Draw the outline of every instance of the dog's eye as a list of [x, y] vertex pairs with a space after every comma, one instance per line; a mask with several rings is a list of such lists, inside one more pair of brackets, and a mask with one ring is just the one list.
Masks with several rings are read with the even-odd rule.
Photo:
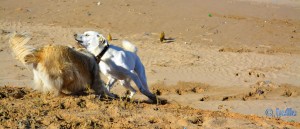
[[84, 35], [87, 37], [90, 35], [88, 34]]
[[100, 37], [100, 35], [97, 35], [97, 37]]

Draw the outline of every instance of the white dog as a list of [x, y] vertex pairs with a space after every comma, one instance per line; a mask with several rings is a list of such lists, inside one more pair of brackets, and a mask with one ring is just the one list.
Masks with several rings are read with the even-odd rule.
[[153, 94], [149, 91], [146, 78], [145, 71], [144, 67], [140, 59], [136, 53], [137, 49], [134, 45], [127, 41], [123, 41], [123, 49], [119, 47], [109, 44], [105, 37], [97, 32], [93, 31], [88, 31], [83, 34], [75, 34], [74, 36], [76, 40], [90, 52], [96, 56], [98, 60], [101, 72], [106, 76], [108, 76], [108, 81], [107, 85], [108, 91], [116, 81], [120, 80], [121, 85], [122, 85], [130, 91], [130, 95], [127, 97], [132, 98], [136, 91], [130, 84], [130, 81], [133, 80], [139, 89], [141, 93], [145, 95], [153, 101], [157, 101], [156, 95]]

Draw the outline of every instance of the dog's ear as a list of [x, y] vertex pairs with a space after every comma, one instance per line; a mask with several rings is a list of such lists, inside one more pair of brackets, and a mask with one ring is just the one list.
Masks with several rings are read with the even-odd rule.
[[106, 41], [105, 37], [101, 35], [99, 37], [99, 43], [104, 44]]

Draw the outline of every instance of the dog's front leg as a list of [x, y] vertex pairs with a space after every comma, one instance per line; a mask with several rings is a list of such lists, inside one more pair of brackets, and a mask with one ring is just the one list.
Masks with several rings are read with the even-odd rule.
[[107, 90], [110, 91], [111, 88], [117, 80], [111, 77], [109, 77], [109, 79], [106, 85]]
[[96, 69], [92, 71], [98, 71], [96, 72], [92, 73], [95, 75], [93, 75], [94, 77], [92, 79], [92, 83], [90, 84], [91, 88], [95, 91], [96, 95], [103, 96], [101, 95], [106, 95], [111, 98], [116, 98], [117, 96], [113, 94], [110, 93], [105, 87], [100, 78], [99, 72], [97, 72], [100, 70]]
[[95, 91], [96, 95], [99, 95], [99, 99], [103, 94], [105, 96], [106, 95], [111, 98], [117, 98], [117, 96], [111, 93], [106, 89], [104, 85], [100, 79], [96, 79], [91, 86], [92, 86], [91, 88]]

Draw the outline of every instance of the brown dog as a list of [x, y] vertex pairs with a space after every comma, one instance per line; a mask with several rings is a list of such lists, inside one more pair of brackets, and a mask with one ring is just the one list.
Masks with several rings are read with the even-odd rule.
[[17, 59], [21, 61], [25, 66], [33, 66], [34, 81], [35, 85], [33, 88], [44, 92], [50, 91], [54, 91], [58, 95], [68, 93], [74, 93], [79, 92], [83, 90], [89, 86], [94, 90], [96, 94], [101, 95], [107, 95], [112, 98], [116, 97], [113, 94], [109, 93], [107, 89], [105, 89], [100, 79], [99, 71], [99, 67], [93, 55], [83, 49], [80, 51], [66, 46], [56, 45], [48, 45], [37, 49], [26, 45], [30, 39], [30, 37], [22, 34], [18, 34], [14, 33], [9, 41], [11, 49], [15, 54]]

